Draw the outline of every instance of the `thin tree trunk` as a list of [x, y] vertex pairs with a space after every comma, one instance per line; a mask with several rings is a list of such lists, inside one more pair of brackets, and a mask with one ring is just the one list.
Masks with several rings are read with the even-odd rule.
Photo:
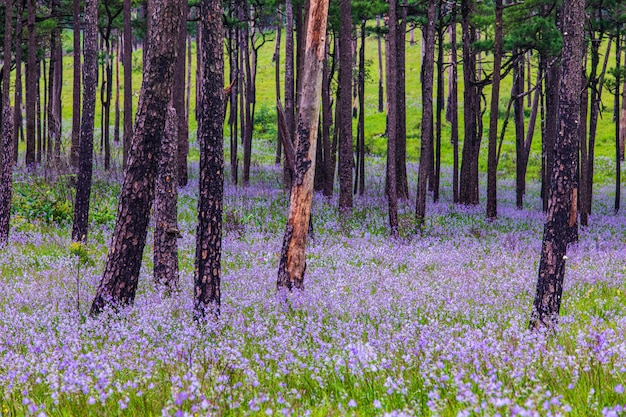
[[443, 1], [439, 0], [437, 7], [437, 81], [436, 104], [436, 121], [435, 144], [434, 148], [435, 154], [435, 160], [433, 190], [433, 202], [439, 202], [441, 167], [441, 152], [442, 130], [442, 116], [444, 108], [444, 40], [445, 30], [443, 24]]
[[37, 90], [38, 77], [36, 56], [35, 9], [35, 0], [27, 0], [28, 12], [27, 26], [28, 36], [28, 50], [26, 72], [26, 165], [31, 166], [35, 164], [36, 160], [36, 116]]
[[76, 192], [76, 198], [74, 208], [74, 218], [72, 230], [72, 240], [86, 242], [88, 230], [88, 222], [92, 181], [93, 161], [93, 145], [97, 74], [97, 36], [98, 14], [98, 0], [88, 0], [85, 5], [84, 24], [84, 44], [83, 55], [84, 59], [83, 72], [83, 79], [84, 95], [82, 117], [80, 130], [81, 134], [80, 140], [79, 167]]
[[383, 80], [384, 76], [383, 71], [384, 66], [383, 62], [382, 43], [380, 32], [380, 17], [378, 14], [376, 17], [376, 26], [378, 30], [377, 35], [378, 64], [379, 73], [378, 86], [378, 111], [379, 113], [384, 111], [384, 95]]
[[495, 0], [495, 32], [494, 55], [492, 84], [492, 96], [491, 101], [488, 156], [487, 212], [486, 214], [488, 219], [495, 219], [497, 216], [497, 153], [498, 121], [499, 103], [502, 53], [503, 31], [503, 5], [502, 0]]
[[[542, 187], [543, 207], [544, 211], [548, 211], [548, 191], [550, 187], [550, 180], [552, 171], [554, 164], [554, 143], [557, 133], [557, 113], [558, 97], [560, 86], [560, 65], [555, 59], [547, 64], [545, 83], [545, 99], [546, 103], [545, 108], [545, 131], [543, 137], [543, 156]], [[542, 60], [547, 61], [548, 57], [542, 57]]]
[[[245, 83], [245, 130], [243, 133], [243, 160], [244, 158], [243, 181], [244, 185], [248, 185], [250, 180], [250, 171], [252, 147], [252, 140], [254, 123], [253, 119], [255, 96], [255, 78], [252, 66], [251, 60], [254, 56], [254, 46], [251, 42], [250, 24], [246, 22], [242, 33], [245, 40], [243, 43], [244, 47], [244, 57]], [[251, 20], [250, 13], [246, 10], [246, 21]], [[252, 32], [255, 30], [252, 27]]]
[[[284, 93], [285, 113], [288, 131], [290, 132], [292, 139], [295, 139], [295, 122], [294, 118], [295, 110], [295, 99], [294, 58], [294, 32], [293, 9], [292, 0], [285, 0], [286, 29], [285, 46], [286, 51], [285, 64], [285, 84]], [[291, 175], [285, 159], [284, 164], [284, 181], [286, 189], [291, 187]]]
[[[621, 72], [616, 70], [616, 75], [614, 99], [615, 142], [616, 150], [616, 168], [615, 191], [614, 210], [615, 214], [619, 213], [621, 196], [621, 169], [620, 146], [620, 135], [621, 137], [619, 114], [620, 100]], [[616, 54], [615, 58], [616, 64], [616, 68], [620, 68], [621, 64], [622, 44], [621, 35], [616, 36]]]
[[120, 64], [120, 47], [121, 43], [120, 40], [119, 31], [118, 31], [116, 43], [115, 54], [116, 52], [115, 61], [115, 93], [114, 116], [114, 134], [113, 139], [116, 144], [119, 144], [120, 140]]
[[389, 1], [389, 31], [387, 36], [388, 40], [387, 58], [387, 132], [388, 139], [387, 150], [387, 165], [386, 169], [387, 177], [386, 181], [387, 185], [387, 192], [389, 215], [390, 232], [393, 237], [398, 236], [398, 215], [396, 171], [397, 117], [397, 99], [396, 101], [397, 86], [397, 4], [396, 0]]
[[71, 166], [75, 169], [79, 167], [80, 137], [81, 111], [81, 45], [80, 40], [81, 36], [80, 27], [81, 29], [80, 18], [80, 0], [73, 0], [73, 95], [72, 118], [72, 133], [70, 151], [70, 158]]
[[[61, 140], [61, 106], [62, 76], [63, 66], [62, 61], [61, 32], [60, 27], [56, 26], [51, 32], [50, 45], [51, 49], [50, 54], [49, 81], [49, 94], [48, 111], [47, 115], [48, 119], [48, 157], [49, 161], [55, 161], [55, 166], [60, 156]], [[60, 7], [60, 0], [55, 0], [52, 4], [52, 14], [57, 14]]]
[[331, 197], [333, 193], [334, 177], [334, 159], [331, 150], [331, 145], [330, 130], [333, 122], [331, 98], [331, 83], [332, 75], [329, 67], [330, 47], [330, 40], [327, 40], [325, 48], [326, 48], [325, 59], [322, 78], [322, 137], [324, 170], [324, 187], [323, 192], [326, 197]]
[[424, 222], [426, 210], [426, 204], [427, 184], [429, 175], [432, 171], [433, 129], [433, 99], [434, 65], [435, 33], [436, 10], [437, 4], [436, 0], [429, 0], [427, 15], [428, 23], [425, 29], [424, 34], [425, 44], [421, 76], [422, 84], [422, 100], [423, 104], [422, 117], [422, 129], [420, 155], [420, 161], [418, 175], [417, 197], [416, 208], [416, 221], [421, 226]]
[[452, 181], [453, 195], [453, 202], [456, 203], [460, 202], [459, 195], [459, 147], [458, 140], [459, 136], [458, 129], [458, 88], [457, 65], [456, 23], [456, 9], [452, 10], [452, 24], [450, 28], [450, 42], [451, 46], [450, 55], [450, 90], [448, 105], [448, 111], [451, 128], [451, 141], [453, 148], [453, 177]]
[[303, 71], [301, 79], [301, 99], [298, 112], [295, 171], [291, 190], [289, 215], [283, 242], [278, 272], [277, 288], [290, 290], [294, 287], [298, 289], [303, 289], [304, 274], [306, 269], [305, 252], [307, 236], [310, 224], [310, 216], [315, 168], [315, 158], [319, 117], [322, 76], [322, 68], [324, 60], [326, 27], [328, 12], [328, 0], [311, 0], [307, 22], [305, 51]]
[[[15, 58], [16, 73], [15, 78], [15, 89], [13, 118], [13, 159], [14, 163], [18, 163], [18, 142], [20, 134], [22, 131], [22, 69], [22, 47], [16, 47]], [[23, 26], [22, 28], [22, 18], [16, 18], [16, 46], [21, 43]], [[17, 11], [16, 16], [22, 16], [23, 10], [23, 1], [17, 1]]]
[[363, 195], [365, 191], [365, 52], [366, 30], [366, 21], [364, 18], [361, 23], [361, 43], [359, 53], [359, 78], [358, 82], [359, 100], [359, 108], [358, 131], [357, 138], [360, 156], [359, 163], [357, 168], [359, 184], [355, 183], [355, 191], [358, 184], [358, 191], [359, 195]]
[[132, 99], [133, 95], [132, 78], [132, 38], [131, 13], [131, 0], [123, 0], [123, 56], [122, 58], [124, 70], [124, 107], [123, 111], [124, 115], [123, 120], [124, 127], [123, 144], [123, 167], [126, 168], [133, 132], [133, 106]]
[[137, 286], [143, 251], [145, 244], [150, 209], [154, 196], [155, 179], [159, 157], [161, 138], [165, 123], [165, 111], [171, 98], [172, 81], [177, 51], [176, 46], [180, 29], [181, 9], [178, 0], [153, 0], [150, 5], [151, 23], [148, 29], [148, 41], [150, 45], [146, 54], [145, 70], [140, 99], [124, 181], [120, 195], [116, 224], [102, 278], [97, 290], [91, 309], [91, 315], [97, 315], [107, 304], [115, 308], [133, 303]]
[[397, 51], [396, 71], [397, 71], [396, 77], [397, 85], [396, 90], [397, 110], [396, 151], [396, 191], [398, 199], [408, 200], [409, 196], [406, 163], [406, 83], [405, 79], [406, 67], [406, 35], [407, 5], [405, 0], [401, 9], [401, 20], [397, 29], [397, 41], [396, 45]]
[[340, 189], [339, 200], [339, 208], [340, 212], [351, 212], [353, 203], [352, 183], [353, 185], [353, 163], [352, 122], [351, 118], [352, 110], [352, 105], [351, 101], [352, 93], [352, 70], [353, 66], [352, 41], [352, 28], [351, 5], [349, 1], [342, 1], [340, 4], [340, 15], [339, 64], [339, 82], [341, 85], [341, 96], [337, 103], [340, 108], [342, 122], [339, 126], [339, 173], [338, 171]]
[[187, 122], [189, 123], [190, 113], [190, 106], [192, 75], [192, 39], [191, 35], [187, 35], [187, 72], [186, 95], [186, 111], [185, 113], [187, 118]]
[[[276, 99], [280, 100], [281, 96], [280, 79], [280, 59], [281, 37], [281, 15], [280, 6], [277, 9], [277, 16], [278, 14], [276, 29], [275, 46], [273, 58], [273, 61], [275, 65], [275, 85]], [[281, 140], [280, 132], [277, 132], [277, 141], [275, 159], [275, 164], [279, 166], [282, 158], [282, 151]]]
[[188, 4], [187, 0], [181, 1], [182, 13], [181, 25], [179, 38], [177, 43], [178, 53], [175, 70], [173, 90], [173, 105], [175, 109], [178, 120], [177, 134], [178, 134], [177, 156], [178, 176], [177, 174], [178, 185], [183, 186], [187, 185], [188, 179], [188, 171], [187, 160], [189, 149], [188, 118], [185, 107], [185, 96], [186, 52], [187, 26]]
[[178, 250], [177, 241], [180, 233], [178, 229], [177, 214], [178, 183], [177, 178], [179, 166], [177, 158], [178, 154], [177, 150], [179, 138], [177, 130], [180, 118], [177, 116], [175, 108], [171, 107], [167, 111], [167, 115], [162, 140], [157, 171], [154, 209], [155, 217], [154, 240], [154, 280], [157, 286], [163, 289], [168, 294], [178, 289], [179, 285]]
[[576, 221], [576, 211], [577, 189], [575, 185], [578, 137], [580, 118], [580, 95], [582, 80], [583, 44], [583, 27], [585, 19], [584, 0], [565, 0], [563, 7], [563, 25], [564, 41], [563, 45], [561, 83], [559, 93], [558, 116], [558, 132], [555, 143], [555, 164], [552, 172], [547, 217], [545, 223], [536, 294], [532, 310], [530, 324], [530, 328], [552, 327], [557, 321], [561, 302], [567, 246], [569, 242], [570, 229]]

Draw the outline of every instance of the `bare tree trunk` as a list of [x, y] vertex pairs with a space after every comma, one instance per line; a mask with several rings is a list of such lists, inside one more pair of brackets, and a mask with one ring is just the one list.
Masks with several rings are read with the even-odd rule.
[[325, 40], [328, 12], [328, 0], [311, 0], [307, 22], [305, 54], [301, 88], [301, 99], [298, 112], [295, 171], [291, 190], [289, 215], [283, 242], [278, 273], [277, 288], [290, 290], [294, 287], [298, 289], [303, 289], [303, 283], [306, 266], [305, 255], [306, 242], [309, 226], [315, 168], [316, 142], [319, 118], [322, 76], [325, 48]]
[[186, 50], [187, 28], [188, 2], [184, 0], [181, 3], [183, 19], [181, 21], [180, 35], [177, 43], [178, 53], [175, 71], [173, 91], [173, 105], [175, 109], [178, 120], [177, 135], [178, 133], [177, 159], [178, 173], [177, 178], [179, 187], [187, 185], [188, 179], [187, 157], [189, 152], [188, 117], [186, 112], [185, 99]]
[[433, 202], [439, 202], [441, 167], [441, 152], [442, 130], [442, 115], [444, 107], [444, 38], [445, 30], [443, 20], [443, 1], [439, 0], [437, 7], [437, 81], [436, 104], [436, 116], [435, 143], [434, 150], [435, 154], [434, 161], [435, 165], [434, 170], [433, 195]]
[[[277, 16], [278, 14], [277, 22], [274, 53], [273, 57], [273, 61], [275, 65], [275, 88], [277, 102], [281, 98], [280, 77], [280, 59], [281, 37], [281, 14], [280, 7], [277, 7]], [[280, 132], [277, 132], [277, 141], [275, 161], [275, 165], [280, 165], [282, 157], [282, 151], [281, 140]]]
[[80, 31], [80, 0], [73, 0], [73, 95], [72, 118], [72, 135], [70, 151], [70, 160], [72, 168], [79, 168], [79, 163], [80, 142], [81, 104], [81, 45], [80, 40], [81, 36]]
[[154, 207], [155, 218], [154, 239], [154, 279], [156, 286], [163, 289], [168, 294], [178, 289], [179, 285], [178, 254], [177, 240], [179, 236], [177, 220], [177, 203], [178, 193], [177, 189], [178, 183], [177, 178], [179, 166], [177, 148], [179, 144], [178, 125], [180, 119], [177, 115], [175, 108], [171, 107], [167, 110], [167, 116], [162, 139], [156, 179], [156, 187]]
[[551, 327], [556, 323], [560, 308], [563, 284], [567, 245], [569, 241], [569, 230], [576, 221], [576, 209], [577, 189], [575, 183], [577, 164], [578, 126], [581, 122], [580, 117], [580, 95], [582, 80], [581, 68], [583, 60], [583, 27], [585, 19], [584, 0], [565, 0], [563, 7], [563, 26], [564, 40], [561, 66], [562, 70], [558, 109], [558, 133], [555, 144], [555, 163], [552, 173], [547, 216], [545, 224], [536, 295], [533, 306], [530, 323], [530, 328]]
[[334, 159], [331, 146], [330, 130], [333, 122], [331, 91], [331, 83], [332, 75], [329, 67], [330, 47], [330, 40], [327, 40], [325, 48], [326, 48], [325, 59], [323, 70], [322, 81], [322, 139], [324, 167], [324, 188], [323, 192], [326, 197], [330, 197], [333, 195], [334, 175]]
[[409, 200], [409, 195], [406, 162], [406, 83], [405, 79], [406, 67], [406, 35], [407, 5], [405, 0], [401, 9], [401, 20], [397, 29], [397, 41], [396, 46], [397, 50], [396, 71], [397, 71], [396, 78], [397, 83], [396, 92], [397, 107], [396, 154], [396, 191], [398, 199]]
[[340, 189], [339, 200], [339, 210], [342, 212], [351, 212], [353, 204], [352, 183], [353, 185], [353, 166], [352, 121], [351, 119], [352, 107], [351, 99], [352, 95], [352, 70], [353, 66], [352, 41], [352, 28], [351, 5], [349, 1], [342, 1], [340, 4], [340, 10], [339, 69], [339, 82], [341, 85], [341, 96], [337, 103], [340, 108], [342, 122], [339, 126], [339, 173], [338, 171]]
[[355, 194], [358, 186], [358, 191], [359, 195], [363, 195], [365, 191], [365, 52], [366, 30], [366, 20], [364, 19], [361, 23], [361, 43], [359, 53], [359, 70], [358, 81], [359, 103], [359, 108], [358, 131], [357, 138], [360, 156], [359, 162], [357, 167], [358, 177], [358, 183], [355, 183]]
[[192, 36], [188, 34], [187, 39], [187, 72], [186, 95], [186, 111], [185, 113], [187, 118], [187, 122], [189, 123], [190, 113], [190, 105], [192, 74]]
[[557, 133], [557, 113], [558, 97], [560, 86], [560, 66], [556, 60], [548, 61], [549, 57], [542, 57], [542, 60], [547, 64], [545, 83], [545, 99], [546, 103], [545, 108], [545, 131], [543, 135], [543, 154], [542, 187], [543, 207], [544, 211], [548, 211], [548, 191], [550, 187], [550, 180], [552, 171], [554, 164], [554, 143]]
[[[13, 127], [13, 160], [16, 164], [18, 161], [18, 142], [20, 134], [22, 131], [22, 54], [22, 48], [16, 47], [15, 58], [16, 73], [15, 78], [15, 87], [14, 110], [13, 114], [14, 118]], [[16, 17], [16, 46], [21, 42], [23, 28], [22, 25], [22, 19]], [[23, 10], [23, 1], [17, 1], [17, 11], [16, 16], [22, 16]]]
[[12, 12], [13, 6], [11, 0], [5, 0], [5, 32], [3, 50], [3, 60], [4, 64], [2, 70], [1, 101], [0, 116], [1, 114], [0, 137], [0, 187], [0, 248], [5, 246], [8, 241], [10, 226], [10, 212], [12, 192], [13, 149], [13, 116], [10, 105], [10, 68], [12, 45]]
[[[295, 110], [295, 90], [294, 67], [294, 28], [292, 0], [285, 0], [286, 29], [285, 46], [286, 50], [285, 65], [285, 84], [284, 93], [285, 113], [288, 130], [290, 132], [292, 139], [295, 139], [295, 122], [294, 118]], [[286, 188], [291, 188], [291, 175], [285, 159], [284, 166], [284, 180]]]
[[114, 134], [113, 139], [116, 144], [119, 144], [120, 140], [120, 64], [120, 50], [121, 46], [119, 31], [118, 29], [115, 51], [115, 93], [114, 116]]
[[422, 128], [420, 158], [420, 162], [419, 166], [416, 208], [416, 220], [419, 225], [423, 224], [425, 218], [426, 206], [427, 183], [429, 175], [432, 171], [432, 166], [433, 120], [433, 95], [434, 61], [436, 8], [437, 6], [436, 0], [429, 0], [428, 5], [427, 17], [428, 23], [424, 32], [425, 44], [421, 76], [422, 84], [422, 100], [423, 104], [422, 119]]
[[36, 121], [37, 83], [39, 78], [37, 70], [36, 50], [35, 15], [35, 0], [27, 0], [28, 12], [27, 28], [28, 34], [28, 51], [26, 71], [26, 166], [33, 166], [36, 162], [36, 156], [35, 152], [36, 142]]
[[491, 101], [488, 156], [487, 214], [487, 219], [495, 219], [497, 215], [497, 151], [499, 103], [502, 53], [503, 31], [503, 5], [502, 0], [495, 0], [495, 34], [494, 55], [492, 84], [492, 96]]
[[457, 68], [456, 22], [456, 9], [453, 10], [452, 24], [450, 28], [450, 42], [451, 46], [450, 55], [450, 84], [448, 106], [448, 111], [451, 128], [451, 141], [453, 148], [453, 177], [452, 181], [453, 195], [453, 202], [458, 204], [459, 200], [459, 147], [458, 140], [459, 136], [458, 131], [458, 91]]
[[[383, 80], [384, 76], [383, 71], [384, 66], [383, 63], [382, 42], [381, 38], [380, 31], [379, 31], [377, 35], [378, 62], [379, 73], [378, 86], [378, 111], [379, 113], [384, 111], [384, 97]], [[376, 28], [380, 29], [380, 17], [379, 14], [376, 18]]]
[[97, 44], [98, 0], [88, 0], [85, 5], [84, 24], [84, 44], [83, 55], [84, 59], [83, 72], [83, 81], [84, 95], [82, 117], [80, 130], [81, 134], [80, 140], [79, 167], [76, 191], [76, 198], [74, 208], [74, 217], [72, 231], [72, 240], [86, 242], [88, 230], [88, 222], [92, 181], [94, 124], [96, 96], [97, 74]]
[[133, 95], [132, 78], [132, 38], [131, 13], [131, 0], [124, 0], [123, 3], [123, 58], [122, 56], [124, 71], [124, 107], [123, 111], [124, 115], [123, 122], [124, 126], [123, 145], [123, 167], [126, 168], [133, 132], [133, 108], [132, 99]]
[[[620, 71], [616, 71], [616, 75], [614, 99], [615, 142], [616, 148], [616, 168], [615, 191], [614, 210], [615, 214], [619, 213], [621, 196], [621, 169], [620, 146], [621, 127], [619, 117], [620, 97], [621, 75]], [[621, 64], [622, 44], [621, 35], [616, 36], [616, 57], [615, 55], [616, 68], [620, 68]]]
[[203, 76], [201, 80], [201, 101], [200, 105], [198, 139], [201, 148], [198, 211], [198, 225], [196, 235], [196, 246], [194, 288], [194, 297], [195, 315], [197, 319], [204, 318], [208, 314], [219, 315], [220, 297], [222, 222], [222, 207], [224, 179], [223, 172], [223, 113], [224, 109], [223, 74], [224, 68], [223, 51], [222, 2], [218, 0], [202, 0], [201, 11], [202, 19], [200, 25], [202, 40], [200, 50], [203, 66]]
[[397, 103], [396, 98], [397, 86], [397, 0], [391, 0], [389, 3], [389, 31], [387, 36], [388, 40], [387, 44], [388, 48], [386, 52], [387, 58], [387, 126], [388, 137], [386, 178], [389, 214], [390, 232], [393, 237], [398, 236], [398, 216], [396, 170], [397, 118]]
[[[61, 44], [61, 31], [59, 25], [52, 30], [50, 40], [51, 52], [50, 50], [49, 84], [48, 121], [48, 139], [48, 157], [49, 161], [57, 162], [60, 156], [61, 140], [61, 105], [62, 77], [63, 65], [62, 60], [63, 56]], [[54, 0], [52, 3], [52, 14], [58, 13], [60, 6], [60, 0]]]
[[107, 304], [115, 308], [133, 303], [137, 286], [143, 251], [145, 244], [150, 208], [153, 202], [156, 172], [160, 152], [161, 138], [165, 123], [165, 110], [171, 98], [172, 81], [176, 59], [178, 35], [180, 30], [181, 8], [178, 0], [153, 0], [150, 5], [151, 23], [148, 30], [148, 39], [149, 47], [146, 53], [145, 67], [140, 99], [124, 181], [120, 195], [116, 224], [102, 278], [97, 290], [91, 309], [91, 315], [97, 315]]

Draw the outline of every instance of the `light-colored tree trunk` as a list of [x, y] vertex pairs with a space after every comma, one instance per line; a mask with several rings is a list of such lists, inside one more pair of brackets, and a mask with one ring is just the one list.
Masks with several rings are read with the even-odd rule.
[[318, 130], [322, 76], [325, 48], [325, 41], [328, 11], [328, 0], [311, 0], [307, 22], [305, 51], [300, 104], [297, 118], [295, 171], [292, 183], [288, 221], [284, 237], [279, 267], [277, 285], [278, 289], [303, 289], [304, 274], [306, 269], [305, 250], [310, 218], [314, 180], [316, 147]]

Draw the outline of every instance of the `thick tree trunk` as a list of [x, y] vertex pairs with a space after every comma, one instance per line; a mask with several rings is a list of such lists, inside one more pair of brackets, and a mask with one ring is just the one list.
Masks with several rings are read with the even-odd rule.
[[123, 123], [124, 127], [123, 132], [123, 167], [126, 168], [133, 131], [133, 108], [132, 99], [133, 95], [132, 78], [132, 38], [131, 13], [131, 0], [124, 0], [123, 5], [123, 56], [122, 58], [124, 70], [124, 94]]
[[480, 114], [480, 97], [476, 74], [476, 54], [473, 46], [476, 41], [476, 30], [471, 21], [474, 11], [474, 2], [470, 0], [461, 0], [463, 43], [463, 55], [464, 95], [464, 138], [460, 177], [460, 189], [459, 200], [462, 204], [471, 205], [477, 205], [479, 201], [478, 166], [478, 161], [481, 139], [479, 122]]
[[79, 167], [80, 137], [81, 110], [81, 45], [80, 41], [81, 37], [80, 10], [80, 0], [73, 0], [73, 84], [72, 131], [70, 151], [70, 158], [71, 166], [75, 169]]
[[177, 147], [179, 143], [178, 124], [180, 119], [177, 115], [175, 109], [172, 107], [167, 110], [167, 115], [161, 145], [156, 181], [156, 188], [154, 206], [155, 219], [154, 238], [154, 280], [157, 286], [162, 289], [168, 294], [178, 289], [179, 283], [178, 254], [178, 246], [177, 241], [179, 234], [177, 219], [177, 203], [178, 193], [177, 188], [178, 184], [177, 177], [179, 168]]
[[548, 57], [542, 57], [542, 60], [547, 64], [545, 82], [545, 127], [543, 137], [542, 191], [543, 203], [544, 212], [548, 210], [548, 191], [550, 187], [551, 174], [554, 164], [554, 149], [555, 139], [557, 135], [557, 113], [558, 97], [560, 86], [560, 64], [555, 60]]
[[176, 46], [180, 28], [181, 11], [179, 2], [175, 0], [153, 0], [150, 7], [151, 21], [148, 31], [149, 46], [146, 57], [145, 67], [140, 99], [124, 181], [120, 196], [116, 224], [102, 278], [92, 305], [91, 315], [98, 314], [105, 306], [110, 305], [114, 308], [133, 303], [137, 286], [143, 251], [145, 244], [150, 208], [153, 202], [156, 172], [159, 158], [161, 138], [165, 123], [165, 111], [171, 98], [172, 81], [177, 50]]
[[98, 4], [97, 0], [88, 0], [85, 6], [84, 23], [84, 47], [82, 56], [84, 57], [83, 74], [83, 85], [84, 91], [82, 117], [80, 130], [81, 134], [80, 140], [79, 167], [76, 192], [76, 198], [74, 208], [74, 217], [72, 231], [72, 240], [77, 241], [86, 241], [88, 230], [88, 223], [93, 165], [93, 147], [97, 73], [97, 44]]
[[436, 0], [429, 0], [427, 16], [428, 23], [425, 29], [424, 34], [425, 44], [421, 76], [422, 84], [422, 129], [420, 155], [420, 161], [418, 175], [417, 197], [416, 208], [416, 221], [419, 225], [423, 224], [425, 218], [426, 208], [427, 182], [432, 171], [433, 129], [433, 93], [434, 71], [435, 28], [436, 10], [437, 5]]
[[342, 212], [351, 212], [353, 203], [352, 183], [353, 185], [353, 164], [352, 121], [351, 119], [352, 107], [351, 99], [352, 95], [352, 74], [353, 62], [351, 5], [349, 1], [340, 1], [340, 12], [339, 67], [339, 82], [341, 85], [341, 96], [338, 105], [340, 108], [342, 122], [339, 126], [339, 170], [338, 174], [340, 191], [339, 196], [339, 210]]
[[28, 17], [27, 21], [28, 43], [28, 50], [26, 70], [26, 154], [25, 161], [27, 166], [33, 166], [36, 162], [36, 121], [37, 85], [39, 77], [37, 69], [36, 48], [37, 50], [36, 38], [35, 15], [35, 0], [27, 0], [27, 11]]
[[199, 319], [211, 314], [215, 316], [219, 315], [220, 295], [222, 223], [222, 206], [224, 181], [223, 168], [223, 115], [224, 107], [223, 78], [224, 65], [223, 56], [222, 2], [218, 0], [202, 0], [201, 7], [202, 18], [200, 25], [202, 40], [200, 50], [203, 66], [203, 77], [201, 81], [201, 96], [198, 138], [201, 151], [200, 156], [200, 168], [198, 214], [198, 225], [196, 233], [196, 248], [194, 286], [194, 295], [195, 317]]
[[10, 212], [12, 192], [13, 149], [13, 116], [10, 105], [10, 68], [12, 43], [12, 10], [13, 6], [11, 0], [5, 0], [5, 32], [3, 50], [3, 56], [2, 81], [0, 98], [1, 102], [0, 113], [1, 118], [0, 133], [0, 248], [4, 247], [8, 241], [10, 226]]
[[567, 245], [569, 241], [569, 230], [576, 221], [576, 208], [577, 190], [575, 186], [578, 138], [580, 119], [580, 90], [582, 82], [581, 68], [583, 60], [583, 27], [585, 19], [584, 0], [565, 0], [563, 7], [563, 44], [561, 82], [559, 93], [558, 116], [558, 133], [555, 144], [555, 163], [552, 173], [547, 216], [545, 224], [536, 295], [533, 306], [530, 323], [530, 328], [550, 327], [556, 323], [560, 308], [563, 284]]
[[498, 128], [498, 120], [501, 71], [503, 31], [503, 5], [502, 0], [495, 0], [495, 32], [494, 55], [492, 83], [492, 91], [490, 117], [489, 139], [488, 148], [488, 173], [487, 196], [487, 211], [486, 215], [488, 219], [495, 219], [497, 216], [497, 153]]
[[188, 179], [188, 175], [187, 158], [189, 150], [188, 116], [186, 112], [185, 97], [186, 87], [185, 77], [186, 71], [186, 50], [187, 28], [188, 2], [185, 0], [181, 1], [182, 15], [180, 32], [177, 44], [178, 50], [177, 60], [175, 70], [173, 92], [173, 105], [175, 109], [178, 120], [177, 135], [178, 133], [177, 158], [178, 173], [177, 177], [178, 185], [183, 186], [187, 185]]
[[387, 35], [388, 43], [387, 56], [387, 136], [388, 137], [386, 178], [389, 215], [390, 232], [393, 237], [398, 236], [398, 215], [396, 171], [397, 119], [397, 65], [397, 0], [391, 0], [389, 3], [389, 30]]
[[277, 288], [289, 290], [293, 288], [303, 289], [304, 274], [306, 269], [305, 252], [307, 236], [309, 230], [315, 168], [316, 139], [318, 128], [322, 77], [325, 49], [325, 40], [328, 12], [328, 0], [311, 0], [307, 20], [305, 53], [301, 89], [301, 98], [298, 112], [295, 171], [291, 190], [289, 215], [283, 242], [278, 272]]

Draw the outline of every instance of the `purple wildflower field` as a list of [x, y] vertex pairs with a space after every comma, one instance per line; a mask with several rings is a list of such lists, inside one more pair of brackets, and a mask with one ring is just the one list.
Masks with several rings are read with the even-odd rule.
[[[352, 218], [338, 216], [336, 200], [316, 195], [313, 210], [315, 235], [307, 247], [308, 264], [304, 292], [292, 294], [289, 307], [276, 298], [275, 281], [288, 200], [280, 185], [281, 170], [257, 166], [248, 189], [226, 184], [223, 255], [222, 312], [219, 322], [200, 326], [192, 320], [192, 287], [197, 185], [194, 180], [179, 196], [180, 229], [181, 292], [167, 298], [154, 290], [151, 278], [151, 249], [147, 249], [135, 306], [117, 315], [107, 313], [95, 321], [86, 314], [102, 270], [113, 223], [93, 224], [86, 255], [80, 259], [71, 249], [68, 225], [33, 221], [14, 216], [10, 243], [0, 255], [0, 416], [81, 416], [124, 415], [200, 416], [209, 415], [363, 416], [626, 416], [626, 295], [623, 288], [626, 269], [626, 230], [623, 215], [613, 216], [611, 187], [598, 187], [590, 227], [581, 230], [579, 243], [569, 249], [560, 324], [555, 333], [529, 332], [527, 328], [536, 282], [544, 216], [539, 209], [538, 183], [529, 184], [527, 210], [515, 210], [513, 181], [501, 179], [498, 220], [486, 222], [483, 207], [452, 206], [448, 183], [443, 183], [442, 203], [428, 205], [426, 225], [420, 234], [412, 234], [413, 204], [405, 201], [401, 207], [401, 239], [393, 240], [388, 237], [383, 164], [368, 166], [368, 192], [356, 200]], [[100, 181], [115, 183], [120, 178], [104, 178]], [[409, 165], [414, 185], [416, 167]]]

